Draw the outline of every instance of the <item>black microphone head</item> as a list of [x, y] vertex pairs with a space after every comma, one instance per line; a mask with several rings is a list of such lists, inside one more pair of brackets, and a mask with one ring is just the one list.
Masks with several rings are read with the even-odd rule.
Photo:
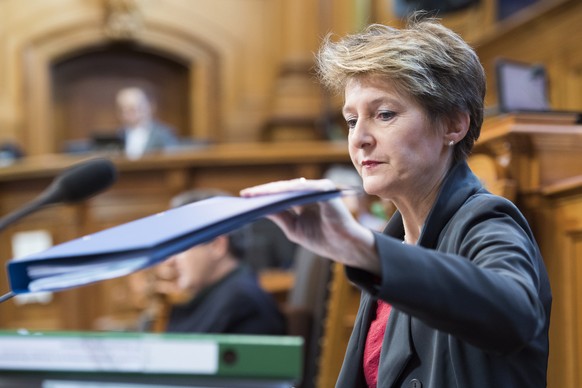
[[72, 166], [65, 170], [56, 178], [48, 189], [50, 199], [47, 203], [56, 203], [60, 202], [67, 203], [72, 203], [81, 201], [89, 198], [103, 191], [108, 188], [116, 181], [117, 175], [115, 166], [110, 160], [103, 158], [96, 158]]

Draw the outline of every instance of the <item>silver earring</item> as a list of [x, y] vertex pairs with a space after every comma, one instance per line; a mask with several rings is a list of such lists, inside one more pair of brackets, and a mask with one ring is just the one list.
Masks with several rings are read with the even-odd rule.
[[454, 145], [455, 143], [452, 139], [450, 142], [449, 140], [448, 146], [450, 147]]

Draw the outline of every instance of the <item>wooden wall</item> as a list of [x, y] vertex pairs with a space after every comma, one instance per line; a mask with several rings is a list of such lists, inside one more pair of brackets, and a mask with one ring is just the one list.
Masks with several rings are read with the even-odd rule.
[[576, 1], [550, 1], [537, 4], [515, 18], [499, 25], [497, 29], [489, 30], [473, 42], [488, 75], [488, 92], [486, 101], [489, 106], [495, 106], [497, 99], [496, 80], [494, 76], [494, 63], [497, 58], [506, 58], [545, 66], [549, 76], [549, 97], [552, 108], [558, 110], [575, 110], [582, 111], [582, 51], [579, 47], [582, 36], [582, 2]]
[[[56, 152], [54, 137], [59, 133], [53, 122], [53, 88], [60, 86], [52, 84], [51, 67], [66, 58], [116, 42], [130, 42], [144, 51], [176, 60], [188, 69], [191, 102], [188, 111], [190, 128], [180, 128], [180, 132], [219, 141], [240, 141], [257, 139], [260, 129], [271, 116], [292, 115], [276, 104], [285, 105], [285, 101], [273, 97], [281, 89], [289, 89], [289, 85], [280, 85], [284, 69], [295, 64], [301, 74], [311, 63], [311, 53], [316, 46], [319, 35], [317, 31], [318, 3], [309, 1], [213, 0], [192, 2], [181, 0], [154, 1], [132, 0], [34, 0], [26, 2], [7, 0], [0, 2], [0, 131], [0, 139], [18, 141], [30, 155]], [[319, 92], [312, 79], [303, 82], [295, 99]], [[295, 105], [288, 108], [296, 110], [307, 104], [292, 101]], [[309, 111], [317, 110], [318, 105], [310, 102]]]

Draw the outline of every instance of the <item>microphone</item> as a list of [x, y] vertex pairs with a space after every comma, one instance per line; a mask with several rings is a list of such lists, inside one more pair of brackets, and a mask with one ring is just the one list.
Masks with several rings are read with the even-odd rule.
[[1, 218], [0, 219], [0, 231], [16, 221], [46, 206], [62, 203], [66, 204], [79, 202], [89, 198], [105, 190], [115, 182], [116, 178], [116, 170], [114, 165], [110, 160], [103, 158], [96, 158], [83, 162], [79, 163], [68, 168], [55, 178], [48, 188], [32, 201], [23, 207]]

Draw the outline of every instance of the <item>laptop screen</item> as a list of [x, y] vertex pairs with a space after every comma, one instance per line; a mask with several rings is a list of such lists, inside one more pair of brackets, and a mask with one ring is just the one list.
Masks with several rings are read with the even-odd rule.
[[530, 111], [547, 111], [551, 110], [548, 99], [547, 91], [548, 83], [547, 74], [544, 66], [525, 63], [503, 59], [496, 62], [496, 70], [499, 108], [501, 112]]

